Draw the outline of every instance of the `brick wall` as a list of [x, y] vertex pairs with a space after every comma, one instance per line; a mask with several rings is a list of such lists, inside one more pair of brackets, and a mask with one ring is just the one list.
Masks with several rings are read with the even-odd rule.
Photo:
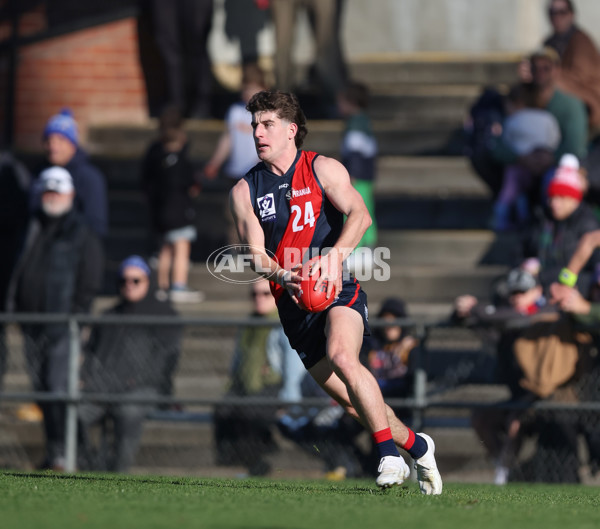
[[143, 76], [139, 62], [136, 22], [134, 18], [129, 18], [35, 43], [20, 49], [17, 73], [15, 138], [16, 148], [26, 150], [40, 150], [41, 132], [48, 118], [66, 105], [71, 108], [79, 125], [84, 143], [88, 126], [94, 123], [117, 122], [141, 122], [147, 119], [146, 94]]

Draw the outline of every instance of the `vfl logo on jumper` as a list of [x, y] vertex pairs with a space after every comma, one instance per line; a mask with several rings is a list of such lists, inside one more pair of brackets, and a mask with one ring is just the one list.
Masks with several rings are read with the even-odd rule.
[[292, 197], [295, 198], [311, 194], [311, 191], [309, 187], [304, 188], [299, 190], [294, 190], [292, 187]]
[[259, 208], [260, 215], [261, 221], [265, 222], [275, 220], [276, 214], [275, 202], [273, 193], [269, 193], [261, 197], [257, 198], [257, 204]]

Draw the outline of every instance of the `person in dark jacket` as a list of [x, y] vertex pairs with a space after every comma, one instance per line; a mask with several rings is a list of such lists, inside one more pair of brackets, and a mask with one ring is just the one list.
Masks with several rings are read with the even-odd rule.
[[[517, 268], [510, 271], [508, 275], [498, 286], [497, 300], [493, 303], [484, 303], [470, 295], [459, 296], [455, 302], [455, 309], [452, 317], [452, 321], [478, 330], [485, 342], [496, 342], [496, 351], [495, 382], [506, 385], [510, 393], [509, 403], [522, 402], [530, 402], [536, 400], [536, 396], [519, 385], [523, 374], [515, 357], [514, 348], [515, 343], [529, 324], [555, 317], [557, 313], [557, 308], [548, 304], [538, 278], [526, 270]], [[488, 409], [473, 410], [472, 425], [495, 464], [495, 484], [502, 485], [508, 481], [510, 466], [514, 466], [521, 439], [521, 411], [501, 408]]]
[[[65, 108], [60, 113], [53, 116], [49, 119], [43, 132], [43, 139], [46, 158], [42, 170], [52, 166], [59, 166], [64, 168], [71, 174], [75, 191], [75, 209], [79, 211], [86, 222], [101, 239], [105, 238], [108, 233], [108, 208], [106, 182], [104, 176], [99, 169], [90, 162], [87, 154], [80, 146], [77, 125], [70, 110]], [[40, 179], [33, 181], [30, 204], [30, 208], [33, 212], [39, 207], [41, 191], [39, 187]]]
[[189, 146], [187, 136], [183, 128], [183, 119], [177, 107], [169, 106], [160, 115], [160, 137], [147, 150], [142, 167], [142, 184], [148, 200], [153, 229], [161, 241], [158, 262], [158, 285], [161, 290], [170, 291], [171, 301], [182, 302], [194, 302], [202, 300], [202, 294], [189, 289], [188, 282], [191, 243], [197, 238], [197, 232], [194, 224], [195, 214], [193, 199], [199, 192], [199, 187], [195, 184], [194, 169], [188, 154]]
[[[120, 325], [116, 326], [99, 326], [94, 329], [86, 348], [82, 372], [82, 387], [84, 393], [99, 393], [149, 399], [170, 393], [172, 378], [180, 354], [181, 326]], [[144, 418], [153, 407], [151, 403], [113, 403], [87, 402], [81, 406], [79, 415], [82, 425], [84, 463], [89, 469], [127, 472], [134, 461], [141, 438]], [[150, 268], [140, 256], [130, 256], [121, 263], [119, 270], [119, 299], [115, 306], [104, 313], [108, 315], [131, 316], [146, 315], [172, 317], [178, 316], [168, 301], [159, 301], [150, 288]], [[106, 418], [113, 422], [113, 436], [110, 454], [97, 454], [91, 442], [90, 429], [97, 423], [106, 424]]]
[[[575, 156], [566, 154], [562, 157], [560, 165], [546, 190], [548, 199], [547, 206], [537, 211], [534, 223], [524, 238], [522, 246], [522, 259], [533, 258], [539, 260], [539, 276], [546, 295], [551, 284], [559, 275], [561, 269], [567, 266], [576, 249], [581, 237], [586, 233], [599, 229], [600, 224], [589, 205], [583, 199], [587, 184], [584, 177], [579, 170], [579, 165]], [[600, 259], [600, 255], [596, 252], [587, 264], [580, 276], [578, 286], [581, 292], [586, 293], [590, 287], [595, 265]]]
[[[6, 306], [6, 294], [12, 271], [21, 247], [28, 220], [27, 206], [31, 177], [26, 167], [8, 151], [0, 150], [0, 244], [3, 254], [3, 258], [0, 262], [0, 311], [4, 313]], [[0, 393], [3, 387], [3, 380], [7, 362], [8, 352], [5, 340], [5, 325], [0, 323]]]
[[[54, 166], [43, 171], [40, 176], [41, 206], [30, 222], [22, 253], [15, 267], [8, 289], [6, 309], [10, 312], [51, 313], [79, 313], [89, 311], [94, 297], [102, 285], [104, 256], [100, 241], [74, 207], [75, 193], [72, 178], [65, 168]], [[67, 391], [69, 355], [69, 332], [67, 324], [36, 324], [22, 324], [26, 359], [34, 391], [59, 393]], [[59, 470], [64, 468], [65, 408], [64, 403], [44, 402], [39, 404], [43, 412], [46, 437], [47, 441], [45, 466]]]

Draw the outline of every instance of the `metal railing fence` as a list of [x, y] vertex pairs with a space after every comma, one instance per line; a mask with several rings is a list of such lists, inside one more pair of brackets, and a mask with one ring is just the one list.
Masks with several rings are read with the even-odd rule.
[[[227, 332], [226, 346], [220, 343], [208, 347], [214, 349], [213, 356], [219, 359], [219, 365], [213, 369], [220, 376], [206, 375], [221, 380], [227, 377], [230, 359], [230, 354], [218, 355], [222, 348], [232, 346], [235, 340], [231, 331], [254, 326], [276, 326], [279, 322], [257, 318], [207, 318], [139, 316], [122, 316], [75, 314], [0, 314], [0, 325], [60, 324], [68, 327], [69, 348], [67, 392], [52, 393], [21, 388], [0, 392], [0, 401], [25, 402], [29, 401], [62, 403], [66, 405], [65, 428], [65, 471], [74, 472], [77, 467], [78, 453], [78, 409], [82, 403], [125, 403], [158, 406], [185, 405], [211, 408], [223, 401], [223, 391], [208, 392], [200, 396], [180, 394], [172, 395], [132, 396], [102, 392], [81, 392], [82, 330], [98, 326], [146, 326], [154, 328], [178, 326], [192, 333], [198, 330], [205, 332]], [[442, 416], [449, 410], [482, 410], [491, 409], [524, 410], [529, 409], [552, 412], [600, 413], [600, 402], [592, 401], [563, 402], [548, 400], [539, 400], [535, 402], [505, 402], [489, 401], [468, 395], [455, 396], [438, 388], [455, 388], [466, 382], [481, 382], [473, 373], [485, 352], [486, 344], [467, 342], [464, 329], [454, 329], [439, 321], [408, 319], [391, 321], [371, 320], [372, 329], [395, 324], [410, 329], [412, 335], [416, 337], [419, 345], [414, 349], [412, 396], [408, 398], [390, 398], [385, 400], [391, 407], [411, 410], [413, 428], [418, 432], [426, 423], [429, 410], [441, 410]], [[434, 372], [431, 356], [439, 348], [449, 351], [461, 350], [467, 356], [454, 364], [450, 361], [443, 372]], [[272, 397], [228, 397], [227, 404], [254, 407], [292, 404]], [[309, 397], [302, 400], [300, 405], [323, 407], [330, 401], [324, 397]], [[197, 354], [197, 349], [190, 356]]]

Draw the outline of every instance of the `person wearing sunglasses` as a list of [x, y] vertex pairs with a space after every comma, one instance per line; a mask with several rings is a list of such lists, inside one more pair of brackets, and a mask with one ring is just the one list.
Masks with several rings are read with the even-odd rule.
[[600, 132], [600, 50], [591, 37], [577, 25], [574, 1], [568, 0], [553, 0], [549, 2], [548, 15], [554, 33], [546, 40], [544, 44], [553, 48], [557, 51], [561, 59], [561, 69], [558, 76], [557, 85], [561, 90], [574, 95], [584, 101], [588, 110], [591, 140]]
[[[547, 14], [553, 32], [544, 40], [543, 45], [553, 48], [559, 55], [561, 66], [557, 74], [556, 84], [559, 89], [575, 96], [583, 101], [587, 107], [590, 139], [593, 139], [600, 131], [600, 51], [594, 40], [576, 23], [576, 6], [572, 0], [550, 0], [547, 5]], [[519, 72], [523, 81], [531, 81], [530, 61], [524, 61], [520, 66]]]
[[[178, 325], [155, 326], [149, 325], [124, 325], [110, 325], [94, 327], [85, 351], [81, 377], [83, 392], [109, 394], [150, 400], [158, 395], [170, 397], [172, 380], [180, 352], [182, 328]], [[127, 472], [134, 463], [142, 433], [144, 417], [153, 409], [153, 403], [105, 403], [90, 401], [80, 406], [79, 416], [82, 426], [83, 447], [80, 467], [84, 469], [123, 472]], [[120, 264], [118, 275], [119, 298], [116, 304], [104, 313], [112, 316], [140, 316], [147, 315], [173, 318], [177, 316], [169, 301], [156, 298], [151, 283], [151, 271], [145, 259], [133, 254]], [[106, 453], [94, 446], [92, 431], [95, 425], [101, 425], [109, 442], [110, 450]], [[112, 429], [107, 429], [107, 423], [112, 425]]]

